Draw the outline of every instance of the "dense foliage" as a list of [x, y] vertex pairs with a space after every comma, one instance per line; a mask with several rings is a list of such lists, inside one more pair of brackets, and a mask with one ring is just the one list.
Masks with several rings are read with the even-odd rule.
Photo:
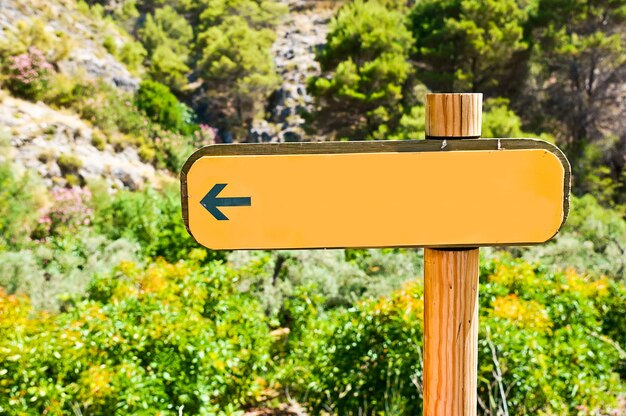
[[251, 122], [263, 110], [264, 102], [278, 85], [278, 80], [270, 53], [270, 48], [275, 38], [273, 30], [278, 18], [285, 12], [284, 6], [273, 0], [244, 0], [228, 1], [218, 0], [157, 2], [145, 0], [133, 1], [127, 0], [118, 8], [112, 10], [112, 15], [119, 24], [136, 35], [139, 45], [134, 48], [141, 48], [145, 53], [138, 52], [134, 54], [141, 56], [149, 78], [167, 86], [181, 99], [185, 99], [197, 109], [201, 118], [206, 120], [212, 125], [235, 134], [239, 140], [246, 139]]
[[[46, 185], [34, 172], [11, 162], [7, 133], [0, 129], [0, 414], [152, 415], [159, 414], [242, 415], [245, 411], [294, 401], [310, 414], [373, 415], [419, 415], [422, 406], [423, 252], [418, 249], [216, 252], [199, 247], [182, 224], [179, 188], [172, 178], [193, 148], [231, 137], [236, 141], [247, 141], [252, 123], [269, 117], [268, 105], [280, 84], [270, 52], [285, 5], [277, 0], [80, 0], [70, 5], [103, 25], [105, 36], [90, 40], [124, 64], [138, 80], [136, 88], [124, 88], [78, 73], [71, 76], [61, 69], [76, 46], [68, 35], [46, 20], [47, 12], [17, 23], [0, 39], [0, 102], [6, 94], [74, 113], [93, 127], [92, 146], [114, 153], [134, 148], [141, 160], [162, 171], [159, 180], [140, 189], [117, 189], [79, 176], [84, 161], [72, 152], [54, 158], [64, 181]], [[541, 246], [480, 250], [479, 414], [485, 415], [626, 415], [626, 158], [623, 88], [626, 78], [626, 2], [622, 0], [415, 0], [357, 0], [337, 5], [325, 42], [314, 50], [321, 72], [301, 85], [314, 97], [314, 111], [297, 110], [306, 120], [305, 128], [330, 140], [423, 139], [425, 96], [428, 91], [484, 91], [483, 137], [539, 137], [563, 147], [572, 165], [574, 191], [568, 221], [555, 239]]]
[[114, 274], [93, 281], [87, 291], [87, 297], [61, 315], [33, 314], [27, 298], [0, 292], [0, 409], [3, 414], [40, 414], [63, 415], [74, 412], [115, 415], [136, 414], [172, 414], [184, 411], [188, 414], [204, 414], [231, 413], [260, 394], [265, 384], [258, 376], [270, 369], [269, 350], [271, 340], [265, 318], [254, 299], [234, 290], [232, 276], [224, 267], [215, 264], [201, 269], [191, 264], [172, 265], [159, 262], [143, 271], [131, 263], [122, 263]]
[[413, 39], [403, 23], [404, 17], [399, 10], [389, 10], [384, 4], [374, 1], [366, 2], [358, 0], [343, 7], [331, 24], [327, 45], [318, 56], [322, 71], [332, 73], [332, 77], [316, 77], [310, 80], [310, 91], [320, 99], [321, 110], [317, 117], [323, 121], [321, 129], [327, 131], [335, 131], [339, 138], [361, 139], [370, 138], [384, 138], [387, 133], [395, 130], [403, 111], [403, 104], [409, 99], [410, 93], [405, 87], [413, 69], [408, 61], [409, 52]]
[[[481, 268], [479, 379], [480, 408], [484, 414], [500, 414], [506, 408], [512, 414], [591, 414], [591, 409], [606, 414], [620, 405], [617, 398], [626, 388], [622, 366], [626, 355], [620, 334], [626, 330], [623, 320], [616, 320], [607, 312], [623, 310], [626, 288], [606, 278], [593, 279], [570, 271], [554, 273], [521, 261], [505, 259], [484, 262]], [[291, 333], [289, 343], [293, 355], [288, 355], [284, 377], [291, 394], [298, 394], [316, 413], [325, 410], [338, 414], [419, 414], [421, 410], [421, 358], [423, 318], [423, 286], [413, 280], [389, 297], [363, 301], [348, 309], [324, 311], [316, 298], [303, 295], [290, 301], [290, 310], [295, 316], [296, 330]]]
[[395, 1], [368, 0], [347, 3], [340, 8], [330, 27], [325, 46], [317, 55], [323, 73], [310, 79], [309, 89], [316, 98], [317, 109], [309, 116], [322, 132], [340, 139], [379, 139], [418, 138], [413, 130], [423, 104], [423, 90], [436, 92], [465, 91], [483, 92], [493, 102], [500, 103], [492, 109], [496, 114], [484, 114], [491, 124], [484, 131], [484, 137], [498, 136], [519, 137], [526, 130], [526, 136], [552, 137], [563, 147], [574, 167], [574, 187], [578, 193], [593, 192], [607, 205], [625, 204], [626, 180], [623, 155], [626, 150], [626, 125], [623, 120], [623, 84], [626, 80], [626, 41], [624, 0], [595, 2], [536, 0], [526, 2], [486, 0], [423, 0], [410, 2], [410, 7]]
[[172, 94], [167, 86], [153, 81], [144, 81], [140, 86], [136, 97], [137, 107], [145, 112], [150, 119], [160, 124], [165, 128], [174, 131], [180, 131], [185, 129], [185, 109], [183, 104], [179, 103], [176, 97]]
[[[324, 410], [339, 414], [415, 414], [421, 412], [421, 368], [423, 289], [420, 280], [411, 281], [389, 296], [361, 300], [348, 307], [331, 306], [313, 286], [301, 286], [285, 299], [279, 314], [264, 313], [252, 287], [242, 291], [241, 285], [250, 267], [235, 270], [213, 263], [201, 268], [195, 261], [204, 255], [195, 251], [188, 262], [173, 265], [160, 261], [146, 268], [123, 262], [115, 272], [92, 280], [83, 299], [70, 300], [60, 315], [33, 313], [26, 297], [0, 294], [0, 355], [0, 408], [9, 414], [63, 414], [72, 410], [95, 414], [170, 413], [182, 409], [190, 414], [227, 414], [268, 399], [284, 389], [316, 414]], [[512, 414], [563, 414], [619, 411], [619, 394], [626, 392], [623, 376], [625, 321], [613, 317], [626, 310], [626, 288], [605, 277], [593, 278], [570, 271], [554, 273], [522, 261], [507, 259], [485, 261], [481, 267], [481, 324], [479, 366], [479, 400], [484, 414], [496, 414], [506, 406]], [[271, 331], [278, 324], [283, 329]]]

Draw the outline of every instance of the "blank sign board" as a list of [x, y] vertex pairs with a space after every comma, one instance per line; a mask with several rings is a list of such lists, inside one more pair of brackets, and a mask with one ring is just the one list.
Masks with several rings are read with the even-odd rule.
[[563, 154], [551, 144], [533, 139], [476, 139], [476, 140], [357, 142], [239, 145], [215, 145], [200, 149], [186, 162], [181, 175], [183, 217], [188, 230], [198, 243], [212, 249], [261, 249], [379, 247], [454, 247], [533, 244], [547, 241], [557, 233], [567, 216], [570, 181], [570, 168]]

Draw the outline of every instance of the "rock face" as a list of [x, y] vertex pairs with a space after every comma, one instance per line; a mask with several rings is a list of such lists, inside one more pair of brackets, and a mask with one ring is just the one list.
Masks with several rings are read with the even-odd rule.
[[[4, 158], [28, 169], [38, 172], [48, 187], [65, 185], [68, 172], [81, 181], [98, 178], [102, 178], [113, 188], [139, 189], [145, 182], [155, 182], [156, 172], [151, 164], [142, 163], [135, 148], [127, 147], [121, 152], [116, 152], [111, 145], [106, 145], [103, 150], [98, 150], [92, 143], [94, 130], [75, 115], [54, 110], [40, 102], [36, 104], [6, 96], [0, 103], [0, 136], [6, 142], [1, 145], [12, 145], [0, 151], [0, 160]], [[75, 171], [63, 172], [63, 163], [59, 162], [62, 155], [76, 160]]]
[[108, 52], [103, 45], [104, 39], [108, 38], [118, 45], [122, 45], [129, 40], [111, 24], [91, 18], [77, 10], [75, 2], [66, 0], [0, 0], [0, 39], [11, 33], [18, 35], [17, 22], [32, 23], [35, 19], [44, 23], [46, 31], [51, 34], [61, 33], [68, 37], [70, 49], [68, 56], [58, 63], [59, 70], [67, 75], [74, 76], [79, 75], [94, 79], [101, 79], [121, 89], [134, 92], [139, 86], [139, 79], [130, 74], [126, 67]]
[[270, 116], [267, 120], [256, 122], [251, 133], [253, 140], [259, 142], [276, 141], [280, 142], [321, 140], [317, 136], [307, 134], [304, 129], [305, 122], [303, 115], [313, 110], [313, 97], [306, 91], [306, 83], [308, 78], [320, 73], [320, 66], [315, 60], [315, 51], [325, 43], [328, 23], [334, 14], [334, 7], [320, 8], [319, 2], [308, 0], [281, 0], [289, 6], [289, 12], [276, 30], [277, 39], [272, 49], [276, 70], [282, 80], [281, 86], [272, 96], [268, 105]]

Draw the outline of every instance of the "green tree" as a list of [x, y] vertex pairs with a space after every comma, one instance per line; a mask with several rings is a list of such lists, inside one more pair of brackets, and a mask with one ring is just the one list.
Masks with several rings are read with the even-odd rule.
[[316, 98], [319, 109], [314, 116], [320, 129], [339, 138], [362, 139], [379, 139], [396, 129], [405, 107], [412, 71], [408, 58], [413, 39], [405, 24], [405, 17], [402, 12], [388, 8], [376, 0], [368, 1], [357, 0], [342, 7], [331, 24], [326, 46], [317, 56], [323, 75], [309, 79], [309, 89]]
[[185, 57], [176, 53], [166, 45], [159, 45], [154, 51], [150, 59], [149, 74], [154, 80], [166, 85], [177, 91], [181, 90], [187, 82], [187, 74], [190, 70], [189, 66], [185, 63]]
[[533, 137], [533, 134], [523, 132], [521, 119], [514, 111], [509, 108], [509, 100], [502, 98], [484, 100], [483, 108], [482, 133], [482, 137], [493, 138]]
[[184, 111], [181, 104], [171, 92], [168, 87], [157, 82], [147, 80], [142, 82], [136, 96], [137, 107], [145, 112], [153, 121], [157, 122], [167, 129], [175, 131], [180, 131], [184, 129]]
[[234, 129], [237, 137], [245, 137], [249, 125], [262, 109], [264, 102], [279, 84], [270, 52], [270, 48], [275, 38], [274, 32], [269, 29], [256, 29], [250, 26], [243, 17], [233, 15], [225, 18], [223, 22], [216, 26], [212, 26], [199, 35], [198, 41], [202, 46], [201, 58], [198, 65], [199, 74], [204, 84], [209, 113], [214, 115], [216, 124], [222, 128]]
[[[528, 93], [538, 105], [526, 108], [526, 116], [544, 128], [558, 132], [557, 139], [574, 165], [601, 163], [609, 168], [609, 178], [615, 181], [622, 180], [621, 187], [626, 186], [622, 173], [624, 169], [624, 149], [626, 145], [626, 123], [623, 116], [623, 85], [626, 79], [626, 0], [541, 0], [529, 23], [528, 30], [533, 32], [534, 44], [531, 63], [535, 70], [530, 80]], [[588, 150], [590, 145], [597, 146], [602, 154], [600, 160], [579, 161], [590, 156], [595, 159], [596, 152]], [[589, 191], [595, 187], [584, 185], [585, 180], [578, 180], [582, 190]]]
[[148, 15], [144, 26], [139, 32], [139, 36], [147, 50], [151, 55], [155, 51], [157, 47], [166, 44], [175, 52], [185, 55], [189, 52], [189, 44], [193, 38], [193, 32], [192, 28], [183, 16], [179, 15], [171, 6], [166, 6], [155, 10], [154, 14]]
[[166, 6], [155, 10], [154, 14], [149, 14], [146, 18], [145, 25], [139, 30], [138, 34], [148, 53], [149, 69], [150, 75], [156, 80], [178, 90], [182, 88], [186, 82], [186, 75], [190, 68], [186, 65], [190, 52], [190, 46], [194, 36], [192, 28], [185, 18], [177, 13], [172, 7]]
[[410, 14], [411, 28], [415, 39], [414, 58], [417, 62], [418, 76], [430, 89], [445, 91], [477, 91], [484, 92], [488, 89], [497, 87], [511, 70], [511, 61], [517, 53], [528, 47], [523, 40], [523, 25], [527, 18], [526, 11], [520, 7], [515, 0], [426, 0], [417, 3]]
[[286, 6], [274, 0], [203, 0], [198, 2], [199, 16], [199, 23], [202, 32], [212, 26], [221, 25], [230, 16], [236, 15], [245, 20], [248, 25], [255, 29], [273, 29], [278, 22], [280, 17], [287, 12]]

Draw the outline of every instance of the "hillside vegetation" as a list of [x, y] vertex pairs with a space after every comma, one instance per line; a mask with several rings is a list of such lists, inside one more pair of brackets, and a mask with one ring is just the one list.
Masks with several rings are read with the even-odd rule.
[[626, 81], [626, 0], [610, 0], [420, 0], [318, 1], [300, 0], [2, 0], [0, 6], [0, 415], [416, 415], [422, 410], [423, 252], [417, 249], [371, 249], [215, 252], [198, 246], [183, 227], [177, 175], [185, 159], [199, 146], [215, 143], [326, 140], [400, 140], [424, 138], [424, 101], [426, 92], [484, 92], [483, 137], [536, 137], [556, 143], [567, 155], [574, 173], [570, 217], [556, 238], [542, 246], [481, 248], [478, 410], [480, 415], [626, 415]]

